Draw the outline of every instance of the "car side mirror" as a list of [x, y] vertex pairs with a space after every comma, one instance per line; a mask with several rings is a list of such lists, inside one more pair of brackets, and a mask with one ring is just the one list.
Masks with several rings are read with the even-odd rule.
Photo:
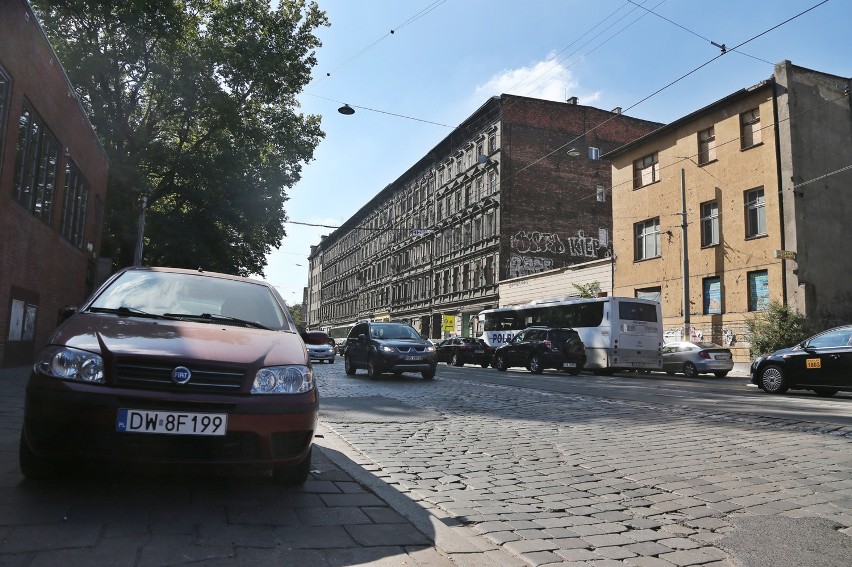
[[367, 338], [366, 334], [362, 334], [358, 336], [357, 339], [359, 343], [367, 342]]

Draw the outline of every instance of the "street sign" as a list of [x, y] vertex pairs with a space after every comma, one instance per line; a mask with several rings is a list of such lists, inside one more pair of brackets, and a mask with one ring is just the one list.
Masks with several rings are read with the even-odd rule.
[[442, 327], [443, 331], [451, 332], [455, 331], [456, 325], [456, 317], [452, 315], [443, 315], [442, 320]]
[[796, 260], [796, 252], [792, 251], [782, 250], [774, 250], [774, 256], [776, 259], [791, 260]]

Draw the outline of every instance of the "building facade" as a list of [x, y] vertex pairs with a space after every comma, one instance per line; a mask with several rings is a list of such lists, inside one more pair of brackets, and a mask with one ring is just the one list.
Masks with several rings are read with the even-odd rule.
[[852, 233], [848, 221], [852, 208], [852, 125], [848, 79], [801, 68], [786, 61], [777, 65], [772, 78], [737, 92], [676, 121], [605, 156], [612, 161], [615, 270], [614, 294], [660, 299], [667, 338], [692, 337], [731, 346], [738, 361], [748, 361], [747, 319], [772, 301], [793, 306], [821, 328], [852, 320], [852, 284], [836, 275], [852, 271], [852, 258], [839, 243], [848, 241]]
[[0, 362], [5, 366], [29, 363], [55, 327], [60, 307], [82, 303], [95, 284], [108, 172], [108, 159], [77, 99], [73, 88], [28, 3], [21, 1], [0, 1], [0, 179]]
[[611, 256], [610, 165], [599, 156], [657, 128], [660, 124], [578, 104], [575, 98], [563, 103], [508, 95], [493, 97], [394, 182], [382, 190], [345, 223], [311, 249], [309, 295], [309, 327], [332, 327], [364, 319], [405, 320], [424, 334], [437, 339], [448, 334], [477, 335], [476, 313], [499, 304], [499, 281]]

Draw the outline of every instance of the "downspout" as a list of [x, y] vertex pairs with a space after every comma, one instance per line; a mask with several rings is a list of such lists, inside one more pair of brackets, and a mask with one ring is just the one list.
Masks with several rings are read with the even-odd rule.
[[[776, 174], [777, 190], [779, 202], [779, 214], [780, 244], [782, 250], [786, 250], [785, 239], [784, 205], [783, 184], [781, 169], [781, 157], [780, 134], [778, 111], [778, 84], [774, 76], [772, 79], [772, 95], [775, 143]], [[785, 308], [788, 304], [788, 296], [786, 272], [787, 266], [787, 260], [782, 258], [781, 263], [782, 303]], [[792, 168], [792, 146], [790, 150]], [[790, 142], [792, 145], [792, 135]], [[787, 95], [789, 99], [789, 90]], [[790, 125], [792, 131], [792, 122]]]

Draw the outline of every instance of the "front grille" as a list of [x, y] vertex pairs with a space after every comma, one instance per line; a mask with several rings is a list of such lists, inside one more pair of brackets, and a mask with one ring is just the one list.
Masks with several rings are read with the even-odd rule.
[[422, 353], [426, 351], [426, 346], [397, 346], [396, 349], [401, 353]]
[[116, 367], [116, 372], [114, 384], [119, 387], [172, 391], [218, 393], [228, 393], [240, 391], [245, 380], [244, 372], [236, 368], [199, 365], [185, 365], [191, 372], [192, 376], [188, 383], [181, 385], [175, 384], [171, 379], [172, 372], [177, 365], [149, 362], [127, 361], [119, 361]]

